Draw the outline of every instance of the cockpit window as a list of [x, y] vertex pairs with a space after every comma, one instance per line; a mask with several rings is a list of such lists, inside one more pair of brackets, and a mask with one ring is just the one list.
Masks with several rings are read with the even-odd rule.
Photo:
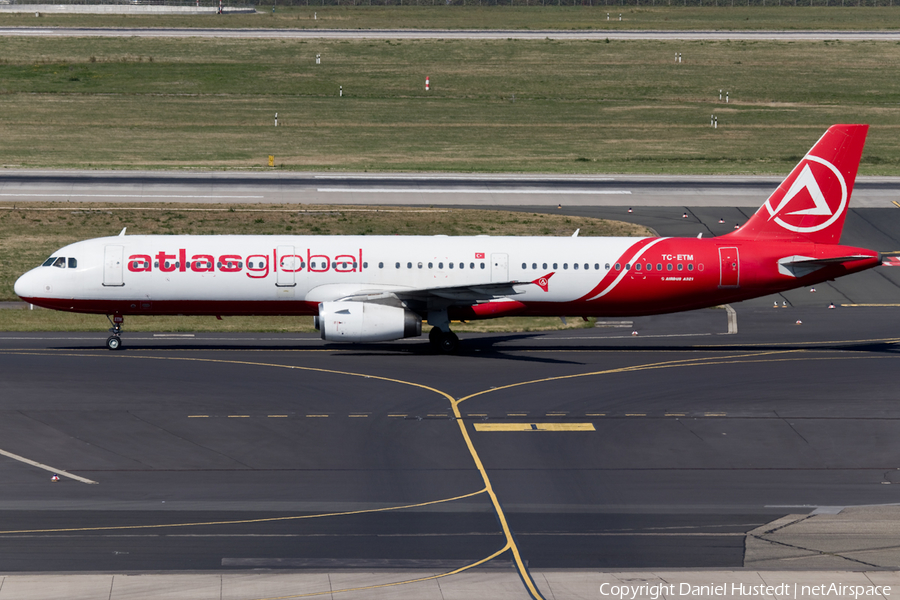
[[69, 259], [68, 257], [68, 267], [69, 269], [73, 269], [77, 268], [77, 259], [75, 258], [70, 257]]
[[65, 268], [66, 266], [66, 259], [63, 257], [58, 257], [52, 266], [60, 268]]
[[56, 261], [58, 257], [50, 257], [41, 265], [44, 267], [48, 267], [53, 265], [54, 261]]

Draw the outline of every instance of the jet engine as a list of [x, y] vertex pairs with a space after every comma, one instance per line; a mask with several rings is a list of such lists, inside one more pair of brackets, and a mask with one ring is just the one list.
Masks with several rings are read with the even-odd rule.
[[319, 304], [319, 315], [314, 318], [315, 328], [320, 331], [322, 339], [327, 341], [364, 342], [386, 341], [417, 336], [421, 335], [422, 325], [421, 317], [412, 312], [400, 307], [362, 302], [324, 302]]

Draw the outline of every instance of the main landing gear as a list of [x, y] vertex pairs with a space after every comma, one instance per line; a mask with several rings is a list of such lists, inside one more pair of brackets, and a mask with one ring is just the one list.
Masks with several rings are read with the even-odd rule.
[[446, 309], [431, 310], [427, 314], [427, 320], [429, 324], [433, 326], [429, 334], [429, 340], [432, 348], [441, 353], [450, 354], [457, 352], [459, 348], [459, 339], [456, 334], [450, 330], [450, 321]]
[[108, 349], [113, 351], [121, 349], [122, 342], [120, 337], [124, 321], [124, 317], [120, 315], [114, 315], [111, 317], [107, 315], [108, 319], [113, 326], [108, 331], [113, 334], [106, 341], [106, 345]]
[[450, 354], [455, 353], [459, 347], [459, 339], [457, 335], [450, 330], [444, 331], [437, 327], [433, 327], [429, 333], [429, 341], [433, 348], [441, 353]]

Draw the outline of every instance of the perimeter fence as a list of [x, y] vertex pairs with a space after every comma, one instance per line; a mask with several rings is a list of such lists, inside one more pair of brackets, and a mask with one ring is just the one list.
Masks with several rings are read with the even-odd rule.
[[[900, 0], [275, 0], [222, 0], [224, 6], [250, 6], [259, 7], [288, 6], [494, 6], [534, 7], [539, 6], [578, 6], [591, 8], [616, 7], [741, 7], [745, 8], [786, 6], [795, 7], [849, 7], [892, 7], [895, 1], [900, 5]], [[218, 0], [183, 0], [74, 0], [58, 1], [51, 2], [55, 5], [156, 5], [179, 6], [219, 6]], [[0, 0], [0, 5], [8, 4], [29, 5], [48, 4], [48, 0]]]

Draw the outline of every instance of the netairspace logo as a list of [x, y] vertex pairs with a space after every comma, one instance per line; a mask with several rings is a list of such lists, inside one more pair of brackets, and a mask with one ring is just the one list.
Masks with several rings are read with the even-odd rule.
[[891, 586], [863, 585], [846, 585], [835, 583], [812, 585], [793, 583], [784, 583], [777, 585], [769, 585], [761, 584], [753, 585], [742, 583], [698, 585], [687, 583], [664, 583], [635, 585], [603, 583], [600, 587], [600, 596], [617, 598], [621, 600], [634, 600], [638, 598], [648, 598], [655, 600], [662, 598], [684, 597], [697, 598], [720, 597], [753, 597], [808, 598], [844, 598], [887, 597], [891, 596]]

